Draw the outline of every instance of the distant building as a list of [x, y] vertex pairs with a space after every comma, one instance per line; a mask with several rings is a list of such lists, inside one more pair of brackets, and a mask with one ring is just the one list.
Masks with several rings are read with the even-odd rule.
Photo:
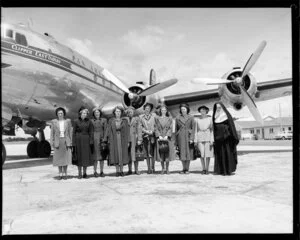
[[264, 126], [261, 126], [258, 122], [254, 121], [246, 121], [238, 120], [234, 122], [240, 127], [241, 131], [241, 136], [246, 135], [252, 134], [257, 136], [255, 137], [258, 139], [274, 139], [276, 135], [280, 132], [286, 132], [290, 131], [293, 132], [293, 118], [291, 117], [287, 117], [275, 118], [271, 116], [268, 116], [264, 118]]

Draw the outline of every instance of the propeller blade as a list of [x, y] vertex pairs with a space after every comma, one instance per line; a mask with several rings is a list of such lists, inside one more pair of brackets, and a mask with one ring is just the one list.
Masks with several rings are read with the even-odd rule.
[[102, 72], [102, 73], [107, 79], [113, 81], [111, 80], [115, 80], [113, 82], [120, 88], [125, 92], [128, 93], [130, 93], [129, 89], [125, 86], [125, 84], [112, 74], [107, 70], [105, 68]]
[[209, 85], [213, 85], [226, 84], [230, 83], [234, 80], [230, 80], [215, 78], [195, 78], [191, 80], [191, 82], [196, 84], [200, 83]]
[[179, 81], [176, 79], [172, 79], [159, 83], [152, 85], [145, 89], [137, 95], [142, 96], [147, 96], [153, 94], [171, 86], [177, 83]]
[[251, 113], [257, 122], [258, 121], [262, 126], [264, 122], [262, 118], [254, 101], [245, 89], [244, 87], [240, 86], [241, 93], [243, 100], [243, 101], [246, 105]]
[[250, 57], [244, 67], [244, 69], [243, 69], [241, 78], [242, 78], [249, 73], [249, 72], [256, 62], [260, 56], [266, 45], [267, 44], [266, 41], [262, 41], [256, 50]]

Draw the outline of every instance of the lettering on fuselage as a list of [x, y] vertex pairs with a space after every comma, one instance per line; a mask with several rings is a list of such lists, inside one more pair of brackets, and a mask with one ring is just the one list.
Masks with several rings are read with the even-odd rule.
[[71, 68], [71, 64], [70, 63], [59, 58], [51, 54], [33, 49], [28, 48], [17, 44], [1, 41], [3, 47], [13, 50], [17, 52], [29, 55], [40, 59], [49, 61], [53, 63], [58, 64], [69, 69]]

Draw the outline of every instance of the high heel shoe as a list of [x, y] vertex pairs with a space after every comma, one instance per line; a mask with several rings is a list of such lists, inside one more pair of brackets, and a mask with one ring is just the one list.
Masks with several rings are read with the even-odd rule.
[[124, 173], [122, 171], [120, 174], [121, 177], [124, 177]]
[[83, 175], [83, 178], [87, 179], [85, 178], [87, 178], [87, 174], [85, 172]]

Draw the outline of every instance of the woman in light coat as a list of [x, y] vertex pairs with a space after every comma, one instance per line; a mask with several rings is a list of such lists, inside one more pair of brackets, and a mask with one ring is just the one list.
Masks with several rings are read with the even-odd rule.
[[136, 161], [136, 155], [135, 157], [136, 150], [136, 146], [141, 144], [142, 142], [142, 132], [141, 127], [140, 120], [138, 116], [134, 116], [134, 113], [135, 109], [131, 106], [127, 108], [126, 112], [128, 117], [128, 121], [130, 129], [129, 150], [129, 160], [128, 169], [129, 167], [128, 175], [132, 174], [132, 163], [134, 163], [135, 174], [140, 175], [140, 173], [138, 170], [138, 161]]
[[[169, 174], [169, 161], [173, 160], [174, 154], [174, 150], [173, 145], [171, 141], [172, 133], [172, 129], [173, 123], [172, 119], [169, 115], [168, 109], [165, 105], [161, 105], [159, 109], [157, 111], [158, 116], [155, 119], [155, 135], [157, 140], [156, 143], [155, 154], [154, 154], [156, 161], [162, 162], [161, 163], [162, 169], [161, 174], [164, 174], [165, 169], [164, 167], [164, 163], [166, 163], [166, 174]], [[160, 145], [164, 144], [163, 145], [167, 144], [168, 148], [168, 152], [166, 149], [161, 149]]]
[[53, 166], [58, 166], [59, 174], [59, 180], [63, 179], [66, 180], [67, 178], [67, 165], [71, 165], [72, 157], [71, 150], [72, 146], [72, 142], [71, 138], [72, 134], [72, 125], [70, 119], [65, 119], [66, 112], [64, 108], [60, 107], [55, 110], [57, 118], [52, 120], [51, 123], [50, 144], [54, 150], [53, 159]]
[[189, 106], [187, 103], [183, 103], [179, 105], [180, 113], [176, 118], [175, 133], [176, 139], [176, 143], [177, 147], [179, 150], [180, 159], [182, 162], [183, 170], [179, 173], [182, 174], [189, 174], [189, 170], [190, 162], [191, 160], [195, 160], [193, 154], [194, 156], [194, 145], [193, 147], [194, 139], [194, 118], [193, 116], [189, 114], [190, 108], [189, 110]]
[[100, 177], [105, 177], [103, 170], [104, 168], [104, 163], [105, 159], [102, 157], [100, 149], [100, 145], [103, 141], [105, 132], [107, 127], [107, 121], [106, 119], [101, 117], [101, 110], [99, 107], [95, 107], [92, 112], [93, 117], [91, 121], [93, 125], [94, 139], [94, 151], [93, 155], [94, 159], [94, 176], [97, 177], [99, 176], [97, 172], [97, 166], [98, 160], [100, 163]]
[[113, 164], [116, 168], [116, 177], [124, 176], [123, 170], [123, 166], [129, 163], [128, 153], [130, 134], [129, 126], [127, 118], [123, 117], [124, 111], [123, 106], [118, 106], [114, 108], [113, 113], [115, 117], [110, 120], [103, 140], [109, 143], [109, 156], [108, 165], [112, 166]]

